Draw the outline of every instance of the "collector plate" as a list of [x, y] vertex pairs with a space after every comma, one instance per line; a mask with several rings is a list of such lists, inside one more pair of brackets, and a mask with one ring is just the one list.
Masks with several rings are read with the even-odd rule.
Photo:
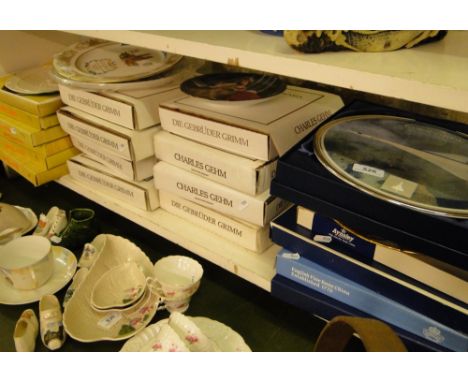
[[233, 104], [251, 104], [260, 102], [280, 94], [286, 89], [286, 84], [279, 77], [252, 73], [217, 73], [198, 76], [185, 81], [181, 85], [181, 90], [185, 93], [192, 96], [208, 100], [214, 103], [226, 105]]
[[378, 115], [368, 115], [342, 118], [327, 123], [318, 130], [314, 138], [314, 151], [319, 161], [332, 173], [343, 181], [363, 191], [381, 199], [423, 212], [437, 215], [463, 219], [468, 218], [468, 139], [466, 134], [449, 130], [438, 126], [406, 118]]
[[75, 273], [77, 266], [77, 260], [73, 253], [64, 247], [53, 246], [54, 264], [54, 271], [52, 276], [45, 284], [38, 288], [33, 290], [19, 290], [15, 288], [8, 282], [4, 276], [0, 273], [0, 304], [13, 305], [21, 305], [39, 301], [42, 296], [48, 294], [54, 294], [63, 288], [72, 278]]
[[111, 82], [105, 83], [80, 81], [69, 78], [63, 76], [54, 69], [50, 73], [52, 79], [59, 84], [90, 91], [127, 91], [154, 88], [158, 88], [189, 77], [193, 75], [202, 64], [201, 60], [194, 59], [185, 57], [177, 63], [170, 69], [162, 73], [156, 74], [146, 78], [139, 80], [123, 82]]
[[132, 81], [140, 79], [164, 72], [174, 66], [178, 61], [182, 59], [182, 56], [155, 50], [148, 49], [119, 43], [111, 42], [95, 39], [91, 39], [73, 45], [62, 52], [54, 56], [53, 64], [54, 68], [59, 75], [72, 80], [86, 82], [119, 82]]
[[[240, 335], [228, 326], [220, 322], [204, 317], [190, 317], [206, 336], [216, 343], [219, 349], [224, 352], [250, 352], [251, 350]], [[138, 352], [145, 348], [148, 348], [162, 325], [168, 323], [168, 319], [164, 319], [146, 328], [137, 335], [126, 342], [120, 351], [123, 352]]]
[[57, 85], [50, 77], [51, 65], [46, 65], [36, 68], [30, 69], [16, 73], [5, 81], [5, 85], [8, 89], [17, 93], [29, 95], [35, 95], [56, 92], [59, 90]]

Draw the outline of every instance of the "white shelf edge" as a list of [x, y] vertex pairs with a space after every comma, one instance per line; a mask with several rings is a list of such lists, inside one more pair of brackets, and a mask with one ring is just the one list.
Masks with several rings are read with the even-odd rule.
[[[271, 291], [271, 280], [275, 274], [275, 257], [280, 247], [275, 244], [264, 252], [260, 254], [252, 252], [234, 244], [218, 236], [208, 232], [194, 225], [159, 208], [154, 211], [144, 211], [107, 196], [95, 191], [73, 179], [70, 175], [66, 175], [55, 181], [63, 186], [130, 220], [139, 225], [221, 267], [269, 292]], [[219, 253], [212, 248], [219, 248]], [[179, 232], [173, 231], [176, 226]]]
[[[66, 32], [97, 38], [121, 42], [153, 49], [156, 49], [226, 64], [235, 62], [240, 66], [340, 87], [404, 100], [461, 112], [468, 113], [468, 88], [465, 87], [463, 79], [467, 78], [468, 70], [459, 74], [464, 75], [456, 85], [452, 82], [445, 84], [442, 79], [439, 84], [434, 80], [419, 80], [417, 73], [413, 76], [406, 74], [423, 68], [412, 68], [409, 62], [404, 65], [407, 52], [389, 52], [402, 55], [395, 61], [406, 66], [402, 76], [376, 71], [375, 66], [370, 65], [374, 71], [368, 70], [357, 70], [352, 66], [340, 65], [339, 53], [335, 53], [336, 60], [332, 61], [320, 56], [286, 53], [280, 50], [276, 55], [274, 51], [257, 51], [252, 47], [240, 48], [236, 45], [231, 46], [222, 44], [215, 38], [206, 40], [193, 38], [178, 31], [174, 32], [168, 31], [74, 31], [70, 30]], [[344, 52], [353, 54], [357, 61], [365, 59], [366, 53]], [[453, 60], [462, 59], [468, 64], [468, 57], [453, 57]], [[451, 69], [448, 67], [440, 67], [441, 71]], [[409, 56], [409, 61], [416, 56]], [[425, 61], [418, 61], [419, 66]], [[371, 52], [369, 58], [376, 54]]]

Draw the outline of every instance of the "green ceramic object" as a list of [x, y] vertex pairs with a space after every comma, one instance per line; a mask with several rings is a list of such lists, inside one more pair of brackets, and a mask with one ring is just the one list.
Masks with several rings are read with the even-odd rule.
[[71, 209], [69, 213], [69, 222], [67, 226], [60, 235], [61, 239], [59, 245], [67, 248], [71, 250], [79, 250], [83, 247], [85, 243], [90, 242], [99, 232], [95, 218], [95, 213], [92, 209], [84, 208]]

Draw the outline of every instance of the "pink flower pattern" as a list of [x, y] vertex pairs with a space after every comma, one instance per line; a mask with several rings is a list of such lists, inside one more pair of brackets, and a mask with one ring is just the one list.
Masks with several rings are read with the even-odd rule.
[[191, 343], [189, 344], [192, 344], [196, 342], [198, 342], [198, 337], [194, 335], [188, 335], [184, 338], [189, 342]]

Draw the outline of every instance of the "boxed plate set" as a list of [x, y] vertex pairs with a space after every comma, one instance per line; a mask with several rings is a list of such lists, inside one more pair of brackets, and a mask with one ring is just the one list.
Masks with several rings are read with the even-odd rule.
[[271, 222], [271, 235], [272, 241], [291, 252], [299, 255], [334, 273], [382, 296], [407, 307], [444, 325], [466, 335], [468, 328], [466, 320], [467, 304], [443, 293], [403, 274], [395, 271], [375, 261], [369, 262], [360, 261], [354, 257], [334, 249], [323, 243], [317, 242], [308, 230], [296, 223], [296, 207], [292, 207]]
[[333, 218], [354, 229], [365, 229], [364, 234], [384, 238], [401, 248], [422, 253], [466, 270], [468, 266], [468, 127], [463, 124], [431, 119], [376, 105], [357, 101], [344, 108], [323, 124], [309, 137], [297, 145], [278, 161], [277, 174], [272, 183], [272, 194]]
[[173, 133], [228, 152], [250, 158], [266, 161], [274, 159], [283, 154], [306, 135], [321, 122], [326, 119], [344, 105], [339, 97], [333, 94], [287, 85], [277, 77], [247, 73], [216, 73], [192, 78], [182, 83], [179, 97], [160, 105], [159, 112], [163, 129]]

